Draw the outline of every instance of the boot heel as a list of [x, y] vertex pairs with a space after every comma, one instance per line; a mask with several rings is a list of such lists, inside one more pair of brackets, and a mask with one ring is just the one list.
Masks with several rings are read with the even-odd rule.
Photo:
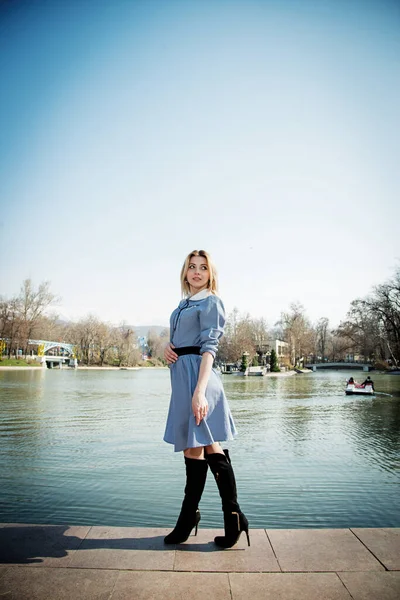
[[186, 477], [185, 496], [182, 504], [181, 511], [174, 530], [164, 538], [164, 544], [180, 544], [186, 541], [189, 537], [194, 528], [197, 534], [198, 524], [201, 518], [200, 512], [198, 506], [204, 488], [208, 466], [207, 462], [196, 459], [192, 459], [185, 457], [186, 471]]
[[195, 530], [195, 535], [197, 535], [198, 524], [201, 519], [200, 511], [197, 509], [196, 514], [195, 512], [194, 522], [190, 523], [190, 515], [186, 515], [181, 512], [181, 513], [176, 526], [174, 530], [168, 535], [164, 539], [164, 543], [169, 544], [179, 544], [185, 542], [189, 537], [194, 528]]
[[245, 530], [246, 535], [247, 537], [248, 545], [250, 548], [250, 540], [248, 530]]
[[198, 526], [199, 523], [201, 519], [200, 511], [198, 509], [196, 512], [195, 530], [195, 536], [197, 536]]

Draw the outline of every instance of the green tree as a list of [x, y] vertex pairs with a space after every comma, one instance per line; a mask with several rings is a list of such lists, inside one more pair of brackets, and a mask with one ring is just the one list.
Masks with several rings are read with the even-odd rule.
[[278, 364], [277, 355], [275, 350], [273, 349], [271, 350], [270, 359], [270, 368], [271, 372], [280, 372], [280, 368]]
[[241, 372], [246, 372], [246, 371], [248, 367], [248, 357], [247, 353], [243, 353], [242, 358], [240, 369]]

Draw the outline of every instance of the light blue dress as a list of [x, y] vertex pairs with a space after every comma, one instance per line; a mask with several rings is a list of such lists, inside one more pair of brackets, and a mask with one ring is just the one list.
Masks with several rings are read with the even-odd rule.
[[176, 362], [170, 365], [170, 371], [172, 392], [164, 436], [164, 441], [173, 445], [176, 452], [189, 448], [205, 446], [217, 442], [232, 440], [237, 433], [224, 391], [220, 374], [212, 368], [205, 394], [208, 404], [208, 414], [197, 427], [192, 408], [192, 397], [197, 384], [202, 355], [206, 350], [215, 357], [219, 340], [223, 334], [225, 319], [225, 313], [222, 301], [216, 296], [212, 294], [204, 298], [182, 300], [177, 308], [173, 312], [170, 319], [170, 340], [175, 347], [200, 346], [200, 355], [181, 355]]

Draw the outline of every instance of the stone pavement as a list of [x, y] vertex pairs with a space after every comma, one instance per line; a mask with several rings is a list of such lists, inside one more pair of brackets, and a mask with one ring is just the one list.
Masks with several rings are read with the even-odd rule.
[[262, 600], [400, 600], [400, 528], [360, 529], [310, 529], [300, 530], [252, 529], [250, 533], [251, 545], [249, 549], [244, 533], [234, 548], [227, 550], [218, 549], [212, 541], [215, 535], [221, 534], [221, 530], [199, 529], [197, 537], [191, 536], [186, 543], [173, 547], [163, 545], [163, 537], [170, 529], [94, 526], [0, 524], [0, 600]]

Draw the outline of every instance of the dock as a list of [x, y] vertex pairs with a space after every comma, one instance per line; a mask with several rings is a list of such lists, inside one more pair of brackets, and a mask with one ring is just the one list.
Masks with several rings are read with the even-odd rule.
[[228, 550], [219, 549], [213, 542], [214, 535], [221, 535], [221, 530], [199, 528], [197, 536], [191, 535], [183, 545], [165, 546], [162, 538], [172, 529], [73, 525], [47, 525], [2, 523], [0, 527], [0, 598], [11, 600], [185, 600], [366, 600], [398, 600], [400, 596], [400, 528], [296, 529], [250, 529], [250, 548], [243, 532], [236, 546]]

